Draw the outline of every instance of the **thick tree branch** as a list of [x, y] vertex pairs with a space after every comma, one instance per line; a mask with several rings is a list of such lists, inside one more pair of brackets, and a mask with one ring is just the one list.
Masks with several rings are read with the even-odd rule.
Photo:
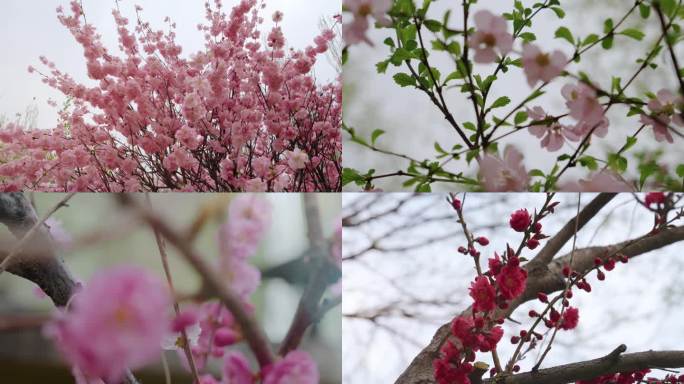
[[13, 253], [11, 249], [8, 254], [2, 255], [3, 263], [6, 263], [8, 272], [33, 282], [39, 286], [52, 300], [56, 306], [66, 306], [76, 284], [63, 262], [56, 254], [53, 240], [46, 225], [42, 224], [31, 204], [27, 197], [22, 193], [1, 193], [0, 198], [0, 223], [6, 225], [10, 232], [19, 240], [30, 236], [30, 240], [20, 249], [15, 248], [21, 244], [15, 244], [12, 249], [19, 252], [12, 260], [5, 258]]
[[563, 365], [539, 370], [535, 372], [528, 372], [497, 379], [487, 379], [482, 382], [488, 384], [556, 384], [571, 383], [581, 380], [588, 380], [599, 376], [624, 372], [629, 372], [646, 369], [663, 368], [679, 368], [684, 367], [684, 351], [649, 351], [627, 354], [622, 354], [626, 349], [626, 345], [621, 345], [611, 353], [603, 357], [591, 360]]
[[[655, 234], [642, 236], [634, 239], [607, 246], [590, 247], [576, 250], [572, 262], [573, 269], [580, 273], [588, 270], [594, 266], [594, 259], [597, 257], [605, 259], [613, 253], [618, 251], [631, 258], [666, 246], [684, 240], [684, 227], [675, 227], [663, 230]], [[539, 292], [551, 293], [564, 289], [565, 283], [562, 277], [561, 268], [570, 261], [571, 255], [567, 254], [552, 261], [548, 267], [541, 267], [536, 263], [529, 263], [525, 267], [528, 271], [528, 279], [526, 289], [522, 296], [513, 302], [506, 311], [501, 311], [500, 316], [507, 316], [523, 303], [535, 299]], [[439, 356], [439, 350], [450, 334], [450, 322], [439, 327], [428, 346], [419, 353], [395, 382], [395, 384], [435, 384], [432, 367], [432, 361]], [[460, 314], [467, 314], [472, 309], [468, 308]]]

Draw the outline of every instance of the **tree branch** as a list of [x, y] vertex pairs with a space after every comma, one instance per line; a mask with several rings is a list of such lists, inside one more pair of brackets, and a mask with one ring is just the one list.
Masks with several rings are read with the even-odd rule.
[[303, 199], [310, 246], [314, 252], [312, 258], [309, 262], [314, 264], [313, 273], [301, 297], [293, 320], [287, 334], [280, 347], [279, 354], [284, 355], [299, 345], [306, 331], [318, 318], [320, 302], [327, 287], [339, 278], [340, 272], [338, 268], [330, 262], [329, 249], [325, 249], [326, 242], [323, 236], [316, 194], [304, 194]]
[[487, 379], [482, 382], [488, 384], [550, 384], [571, 383], [580, 380], [588, 380], [599, 376], [624, 372], [631, 372], [644, 369], [665, 368], [679, 368], [684, 367], [684, 351], [649, 351], [627, 354], [622, 354], [626, 349], [626, 345], [621, 345], [606, 356], [591, 360], [573, 363], [539, 370], [535, 372], [528, 372], [497, 379]]

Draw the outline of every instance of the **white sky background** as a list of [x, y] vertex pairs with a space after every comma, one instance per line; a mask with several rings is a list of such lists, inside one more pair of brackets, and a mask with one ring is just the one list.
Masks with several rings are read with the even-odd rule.
[[[439, 326], [449, 321], [472, 301], [466, 291], [474, 275], [472, 259], [456, 252], [456, 248], [466, 242], [461, 234], [438, 243], [408, 252], [370, 253], [356, 261], [343, 262], [344, 288], [343, 314], [354, 313], [394, 303], [406, 303], [398, 307], [428, 318], [425, 322], [399, 318], [379, 318], [378, 323], [391, 328], [405, 336], [400, 336], [372, 327], [369, 321], [343, 318], [343, 370], [345, 383], [385, 384], [392, 383], [421, 349], [427, 345]], [[598, 282], [593, 273], [589, 281], [593, 289], [591, 293], [577, 290], [570, 304], [579, 308], [580, 320], [578, 328], [572, 331], [560, 331], [543, 367], [596, 358], [606, 354], [624, 342], [630, 351], [682, 349], [684, 330], [681, 326], [684, 309], [680, 304], [684, 296], [681, 281], [684, 264], [682, 257], [683, 241], [631, 259], [628, 264], [618, 264], [612, 272], [607, 272], [605, 282]], [[506, 242], [519, 245], [520, 235], [506, 227], [509, 216], [514, 209], [540, 207], [544, 199], [543, 194], [468, 194], [465, 203], [465, 217], [471, 229], [481, 225], [500, 224], [501, 228], [475, 231], [475, 236], [486, 235], [491, 243], [481, 249], [483, 262], [495, 252], [505, 249]], [[605, 245], [636, 237], [650, 230], [652, 216], [636, 205], [631, 195], [625, 194], [615, 198], [578, 234], [577, 247]], [[449, 215], [452, 211], [445, 201], [445, 195], [433, 194], [402, 207], [398, 213], [374, 224], [354, 229], [345, 228], [343, 255], [347, 257], [367, 245], [369, 240], [403, 222], [425, 218]], [[416, 243], [428, 238], [459, 230], [460, 226], [455, 219], [415, 227], [399, 232], [388, 241], [379, 243], [381, 247], [393, 247]], [[557, 212], [543, 221], [544, 233], [552, 235], [576, 213], [577, 194], [559, 194], [556, 199], [562, 203]], [[514, 350], [509, 342], [512, 328], [517, 333], [521, 328], [507, 321], [498, 353], [502, 360], [509, 358]], [[529, 327], [528, 310], [542, 308], [537, 302], [519, 307], [512, 317]], [[367, 212], [364, 217], [391, 207], [402, 195], [394, 194]], [[450, 301], [454, 304], [438, 306], [408, 304], [409, 296], [424, 300]], [[344, 194], [343, 207], [347, 206], [362, 195]], [[523, 372], [530, 369], [537, 354], [533, 354], [522, 365]], [[557, 255], [566, 255], [572, 248], [571, 240]], [[582, 206], [588, 203], [595, 195], [582, 194]], [[522, 255], [531, 259], [544, 243], [536, 251], [525, 250]], [[478, 358], [490, 363], [488, 354], [478, 354]], [[349, 208], [343, 208], [343, 216], [347, 214]]]
[[[17, 113], [23, 113], [28, 106], [35, 103], [39, 110], [37, 126], [43, 128], [56, 126], [58, 108], [47, 105], [49, 97], [61, 104], [65, 99], [61, 94], [41, 82], [41, 78], [37, 73], [29, 74], [26, 68], [30, 65], [40, 68], [39, 56], [43, 55], [55, 62], [58, 68], [71, 75], [78, 81], [88, 81], [81, 46], [75, 41], [66, 28], [59, 23], [55, 10], [60, 4], [69, 11], [69, 0], [3, 0], [0, 4], [0, 45], [3, 58], [0, 62], [0, 114], [12, 120]], [[121, 0], [120, 5], [122, 13], [131, 20], [135, 20], [134, 5], [143, 6], [143, 18], [155, 27], [165, 27], [164, 18], [168, 16], [177, 23], [177, 40], [184, 49], [183, 56], [203, 49], [203, 34], [196, 29], [197, 24], [204, 21], [204, 0]], [[266, 0], [267, 7], [262, 14], [265, 20], [262, 31], [269, 31], [272, 24], [271, 16], [276, 9], [284, 12], [284, 20], [281, 24], [289, 47], [302, 48], [312, 43], [313, 39], [319, 32], [319, 22], [323, 16], [328, 18], [340, 12], [340, 0], [313, 1], [309, 0]], [[111, 11], [115, 6], [114, 0], [82, 0], [88, 22], [94, 24], [103, 38], [104, 44], [114, 52], [118, 51], [118, 37]], [[330, 81], [336, 77], [335, 68], [323, 57], [314, 69], [320, 81]], [[224, 10], [238, 4], [238, 0], [224, 0]]]
[[[344, 68], [345, 100], [345, 122], [366, 138], [377, 128], [388, 132], [377, 141], [378, 147], [409, 155], [418, 159], [435, 158], [434, 142], [438, 142], [448, 151], [454, 144], [461, 143], [459, 137], [436, 108], [422, 92], [411, 87], [401, 88], [391, 78], [397, 72], [409, 72], [405, 67], [389, 66], [386, 74], [376, 74], [375, 64], [389, 56], [389, 49], [382, 42], [392, 30], [374, 30], [370, 35], [375, 47], [363, 44], [351, 47], [348, 61]], [[558, 26], [567, 26], [575, 36], [602, 32], [604, 19], [611, 17], [617, 21], [634, 3], [622, 0], [577, 0], [562, 2], [567, 17], [560, 21], [551, 10], [542, 11], [534, 20], [531, 31], [537, 35], [537, 45], [547, 50], [560, 49], [568, 56], [572, 53], [570, 43], [553, 37]], [[580, 64], [572, 64], [567, 68], [574, 73], [579, 69], [584, 70], [605, 89], [610, 89], [610, 75], [621, 76], [624, 84], [638, 66], [634, 60], [644, 55], [658, 36], [659, 28], [652, 13], [645, 30], [646, 36], [640, 43], [623, 36], [616, 38], [614, 48], [608, 52], [599, 46], [587, 52]], [[371, 168], [377, 169], [377, 174], [406, 169], [407, 161], [374, 152], [345, 141], [343, 165], [365, 171]], [[595, 141], [588, 153], [605, 160], [608, 147], [614, 152], [625, 142], [625, 137], [639, 128], [638, 117], [631, 117], [625, 125], [626, 108], [615, 106], [607, 113], [611, 123], [608, 138]], [[502, 117], [532, 92], [522, 71], [512, 66], [508, 73], [501, 75], [493, 87], [490, 102], [501, 96], [509, 96], [512, 101], [508, 106], [496, 110], [493, 115]], [[560, 151], [550, 153], [540, 148], [540, 139], [526, 132], [518, 132], [500, 143], [512, 143], [525, 154], [527, 169], [538, 168], [548, 171], [555, 157], [571, 151], [568, 144]], [[659, 72], [647, 71], [627, 91], [628, 95], [643, 96], [646, 89], [655, 92], [664, 87], [676, 90], [676, 82], [669, 59]], [[554, 115], [566, 111], [565, 102], [559, 92], [563, 84], [575, 81], [565, 78], [545, 88], [546, 94], [532, 102], [529, 106], [540, 105]], [[448, 106], [458, 122], [473, 121], [474, 117], [470, 100], [457, 89], [445, 92]], [[452, 9], [450, 26], [462, 29], [462, 15], [460, 2], [446, 1], [434, 1], [428, 17], [441, 20], [446, 9]], [[480, 9], [486, 9], [499, 14], [513, 10], [513, 1], [481, 0], [470, 9], [473, 14]], [[453, 62], [440, 53], [434, 53], [430, 60], [445, 76], [455, 69]], [[639, 142], [630, 152], [657, 147], [651, 129], [646, 129], [639, 137]], [[387, 191], [397, 191], [406, 178], [377, 179], [377, 185]], [[475, 64], [474, 72], [485, 77], [493, 72], [496, 64]], [[637, 15], [627, 21], [624, 28], [643, 26], [643, 20]], [[682, 153], [670, 150], [666, 158], [671, 162], [684, 160]], [[434, 183], [433, 190], [454, 190], [458, 185]], [[462, 163], [453, 162], [445, 168], [452, 171], [464, 169]], [[570, 169], [564, 179], [573, 179], [579, 174]], [[682, 138], [675, 138], [674, 148], [683, 144]], [[666, 53], [665, 49], [656, 62], [662, 64]], [[472, 177], [477, 167], [473, 166], [466, 174]], [[636, 173], [633, 160], [630, 164], [630, 174]], [[537, 0], [522, 0], [527, 7]], [[514, 48], [520, 52], [520, 42], [516, 41]], [[509, 21], [509, 33], [513, 27]]]

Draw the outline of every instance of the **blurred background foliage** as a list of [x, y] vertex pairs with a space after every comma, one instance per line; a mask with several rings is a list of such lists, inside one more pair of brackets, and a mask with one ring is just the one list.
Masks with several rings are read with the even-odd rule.
[[[115, 196], [106, 194], [78, 194], [71, 199], [68, 207], [61, 209], [53, 216], [72, 238], [72, 250], [65, 251], [63, 256], [70, 270], [78, 280], [87, 281], [94, 272], [116, 265], [129, 264], [141, 266], [156, 273], [163, 278], [163, 271], [153, 232], [148, 228], [133, 221], [129, 213], [124, 212], [115, 200]], [[0, 376], [2, 383], [31, 383], [36, 382], [73, 383], [73, 379], [49, 343], [41, 335], [41, 324], [54, 310], [53, 303], [35, 294], [35, 284], [6, 273], [0, 276]], [[196, 231], [194, 246], [205, 258], [213, 260], [218, 257], [217, 230], [225, 218], [231, 194], [179, 194], [150, 194], [152, 206], [176, 228], [190, 232]], [[273, 209], [272, 224], [257, 254], [249, 260], [268, 276], [271, 268], [296, 259], [309, 247], [300, 194], [269, 194], [263, 196], [271, 202]], [[289, 282], [282, 278], [266, 277], [252, 298], [258, 318], [272, 342], [277, 343], [285, 336], [297, 306], [303, 287], [302, 282]], [[318, 361], [323, 383], [339, 383], [341, 374], [341, 315], [338, 307], [332, 309], [315, 328], [310, 331], [302, 346]], [[202, 291], [200, 278], [172, 247], [168, 247], [170, 265], [178, 295], [189, 297]], [[318, 198], [326, 235], [330, 236], [340, 215], [340, 195], [320, 194]], [[31, 194], [39, 217], [65, 196], [58, 194]], [[175, 351], [167, 351], [165, 355], [172, 366], [174, 373], [174, 383], [189, 383], [191, 379], [179, 366]], [[144, 383], [164, 383], [161, 365], [136, 373]], [[0, 231], [8, 231], [3, 226]]]

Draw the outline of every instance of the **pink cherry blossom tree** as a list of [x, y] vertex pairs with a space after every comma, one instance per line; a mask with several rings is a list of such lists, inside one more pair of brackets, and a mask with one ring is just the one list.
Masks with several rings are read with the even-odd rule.
[[[569, 194], [382, 194], [346, 195], [343, 204], [344, 245], [342, 258], [345, 272], [344, 330], [345, 372], [352, 382], [393, 382], [398, 384], [545, 383], [681, 383], [683, 379], [684, 353], [678, 346], [684, 334], [664, 325], [679, 319], [667, 306], [678, 313], [681, 294], [669, 288], [679, 280], [681, 261], [678, 257], [684, 241], [682, 194], [654, 192], [646, 194]], [[362, 363], [382, 358], [383, 370]], [[665, 271], [654, 280], [653, 270]]]
[[274, 28], [262, 32], [264, 3], [256, 0], [241, 0], [231, 9], [226, 9], [221, 0], [206, 1], [206, 22], [198, 27], [205, 40], [204, 50], [186, 53], [176, 40], [175, 24], [169, 20], [167, 31], [155, 30], [142, 17], [142, 8], [136, 7], [134, 20], [125, 17], [117, 2], [113, 15], [119, 39], [118, 50], [104, 46], [95, 26], [89, 23], [79, 1], [72, 1], [68, 10], [57, 8], [57, 16], [83, 50], [89, 83], [79, 83], [46, 58], [41, 56], [42, 67], [28, 67], [48, 85], [63, 93], [69, 101], [55, 126], [32, 129], [11, 123], [0, 128], [0, 188], [4, 190], [83, 191], [335, 191], [340, 189], [341, 138], [339, 130], [341, 115], [341, 86], [339, 80], [326, 84], [316, 79], [313, 67], [336, 43], [336, 20], [302, 49], [289, 48], [281, 28], [285, 16], [279, 11], [272, 16]]
[[[5, 270], [35, 283], [43, 295], [50, 298], [58, 308], [44, 325], [44, 335], [53, 342], [79, 384], [137, 383], [135, 371], [166, 359], [163, 349], [176, 351], [181, 362], [196, 384], [224, 383], [243, 384], [318, 384], [321, 376], [317, 362], [302, 345], [308, 330], [341, 301], [340, 291], [333, 286], [340, 278], [340, 230], [329, 235], [324, 231], [318, 198], [312, 194], [301, 197], [309, 243], [305, 255], [283, 264], [260, 270], [252, 260], [270, 227], [273, 215], [271, 202], [261, 195], [245, 194], [231, 196], [227, 209], [212, 205], [209, 211], [200, 213], [189, 231], [181, 231], [163, 219], [153, 198], [138, 198], [131, 195], [101, 196], [105, 199], [114, 198], [119, 204], [114, 206], [126, 212], [148, 230], [150, 244], [157, 244], [160, 273], [156, 274], [139, 266], [123, 265], [102, 269], [85, 282], [77, 282], [58, 255], [72, 251], [83, 245], [79, 240], [67, 241], [65, 232], [60, 230], [49, 217], [75, 197], [72, 192], [39, 219], [28, 198], [21, 193], [2, 193], [0, 197], [0, 220], [16, 238], [1, 237], [0, 278]], [[258, 317], [253, 295], [265, 278], [277, 278], [303, 285], [302, 294], [285, 337], [276, 344], [269, 340]], [[167, 244], [189, 263], [202, 279], [199, 292], [180, 292], [169, 259]], [[225, 219], [215, 234], [219, 256], [211, 259], [200, 254], [193, 240], [200, 232], [208, 219], [208, 215]], [[104, 235], [95, 231], [87, 236], [94, 240]], [[217, 364], [221, 367], [220, 373], [209, 367]], [[293, 280], [292, 276], [304, 276], [303, 281]]]
[[[431, 0], [343, 0], [343, 15], [346, 61], [354, 67], [374, 65], [378, 76], [391, 76], [397, 90], [414, 99], [423, 98], [439, 119], [415, 128], [427, 139], [438, 137], [431, 148], [416, 148], [416, 142], [401, 135], [395, 123], [369, 122], [372, 109], [347, 117], [343, 126], [349, 145], [375, 152], [350, 161], [351, 166], [345, 168], [343, 184], [374, 191], [377, 184], [426, 192], [436, 185], [443, 189], [502, 191], [590, 191], [681, 190], [684, 185], [684, 164], [674, 145], [682, 135], [684, 108], [684, 80], [677, 52], [681, 41], [678, 37], [683, 4], [676, 0], [640, 0], [619, 5], [620, 15], [596, 23], [592, 7], [560, 0], [498, 4], [466, 0], [453, 5]], [[600, 51], [622, 55], [606, 76], [590, 61], [603, 61]], [[383, 60], [372, 64], [360, 50], [376, 52]], [[453, 138], [430, 131], [443, 128], [451, 131]], [[582, 23], [568, 24], [566, 16], [571, 14]], [[655, 86], [648, 80], [656, 78], [669, 86]], [[511, 156], [513, 145], [524, 157]], [[504, 84], [522, 83], [505, 89]], [[349, 89], [364, 88], [362, 83]]]

